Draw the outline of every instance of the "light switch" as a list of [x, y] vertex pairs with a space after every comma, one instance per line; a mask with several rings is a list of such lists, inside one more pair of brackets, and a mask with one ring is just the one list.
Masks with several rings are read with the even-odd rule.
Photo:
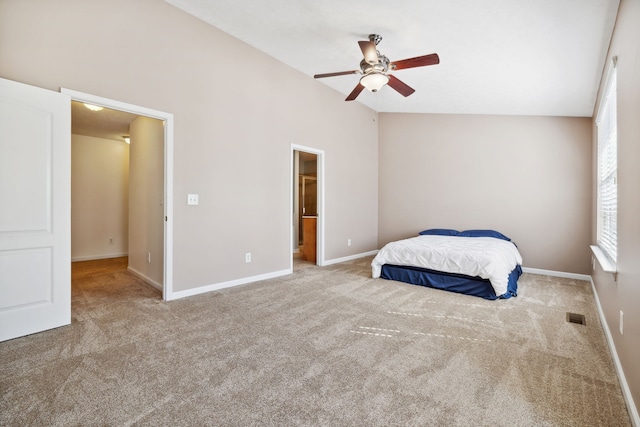
[[187, 200], [187, 204], [190, 205], [198, 205], [199, 203], [199, 195], [197, 194], [188, 194]]

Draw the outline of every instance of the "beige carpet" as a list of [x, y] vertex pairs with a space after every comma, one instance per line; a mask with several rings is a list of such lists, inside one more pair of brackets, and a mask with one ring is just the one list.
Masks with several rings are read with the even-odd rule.
[[[108, 260], [73, 264], [73, 320], [71, 325], [0, 344], [0, 426], [142, 425], [163, 426], [292, 426], [626, 426], [630, 423], [588, 282], [526, 274], [520, 280], [520, 296], [511, 300], [491, 301], [369, 277], [371, 257], [322, 268], [309, 265], [288, 276], [166, 303], [161, 300], [160, 293], [126, 272], [123, 260]], [[566, 322], [566, 311], [586, 315], [586, 326]]]

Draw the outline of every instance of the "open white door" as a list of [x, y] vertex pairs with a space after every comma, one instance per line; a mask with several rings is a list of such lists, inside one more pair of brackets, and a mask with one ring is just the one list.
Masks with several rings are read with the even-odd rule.
[[22, 84], [0, 78], [0, 341], [6, 340], [69, 324], [71, 319], [70, 234], [70, 99], [68, 95]]

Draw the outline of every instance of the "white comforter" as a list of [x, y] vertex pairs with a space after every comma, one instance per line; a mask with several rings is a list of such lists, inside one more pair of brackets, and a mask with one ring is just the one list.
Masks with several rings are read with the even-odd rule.
[[507, 292], [509, 274], [518, 265], [522, 265], [522, 258], [515, 245], [511, 242], [491, 237], [472, 237], [425, 235], [421, 235], [416, 237], [388, 243], [378, 253], [372, 262], [372, 276], [376, 278], [380, 277], [382, 265], [387, 264], [420, 267], [444, 272], [461, 274], [489, 279], [495, 291], [498, 296]]

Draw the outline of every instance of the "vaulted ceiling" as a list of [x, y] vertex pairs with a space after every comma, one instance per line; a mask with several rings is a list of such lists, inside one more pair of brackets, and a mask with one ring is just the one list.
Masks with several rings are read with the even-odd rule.
[[[389, 72], [417, 91], [406, 98], [388, 86], [375, 93], [364, 90], [355, 100], [379, 112], [479, 114], [566, 116], [591, 117], [593, 111], [620, 0], [383, 0], [328, 0], [314, 1], [264, 0], [164, 0], [313, 78], [314, 74], [358, 70], [363, 55], [357, 41], [368, 40], [368, 34], [379, 34], [383, 38], [376, 48], [393, 62], [435, 52], [439, 55], [441, 64]], [[109, 110], [98, 113], [91, 112], [78, 105], [73, 107], [75, 133], [120, 140], [133, 116]], [[327, 85], [347, 97], [358, 83], [360, 75], [352, 74], [316, 80], [316, 84]]]
[[[311, 78], [315, 74], [359, 69], [362, 54], [357, 42], [374, 33], [383, 36], [377, 50], [393, 61], [438, 52], [441, 64], [392, 72], [398, 78], [417, 91], [406, 99], [387, 85], [375, 94], [364, 90], [356, 101], [380, 112], [484, 114], [574, 116], [592, 116], [598, 88], [619, 4], [619, 0], [535, 0], [525, 1], [503, 0], [326, 0], [316, 1], [264, 0], [164, 0], [300, 71]], [[360, 76], [354, 74], [316, 80], [347, 96], [357, 84]]]

